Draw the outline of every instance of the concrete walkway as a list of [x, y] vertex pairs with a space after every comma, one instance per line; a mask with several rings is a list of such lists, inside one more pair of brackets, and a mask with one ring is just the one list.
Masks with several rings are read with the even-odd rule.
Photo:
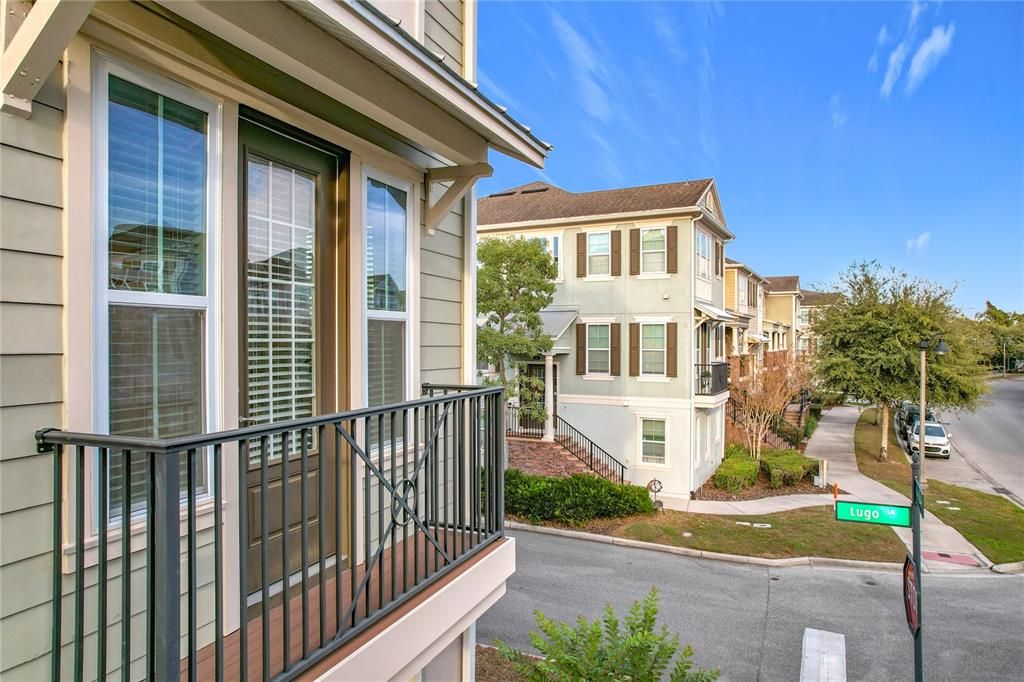
[[[824, 413], [805, 451], [807, 456], [828, 461], [827, 478], [848, 494], [840, 495], [838, 499], [909, 506], [910, 501], [899, 493], [859, 472], [854, 451], [854, 431], [860, 412], [857, 407], [837, 406]], [[720, 515], [760, 515], [819, 505], [831, 505], [833, 498], [829, 495], [808, 495], [804, 494], [763, 498], [756, 500], [726, 502], [690, 500], [682, 511]], [[944, 524], [932, 514], [926, 514], [922, 528], [922, 552], [930, 552], [973, 557], [983, 566], [989, 565], [983, 554], [954, 529]], [[969, 569], [974, 567], [959, 563], [926, 558], [923, 564], [931, 570]], [[911, 529], [893, 528], [896, 533], [909, 549], [912, 542]]]

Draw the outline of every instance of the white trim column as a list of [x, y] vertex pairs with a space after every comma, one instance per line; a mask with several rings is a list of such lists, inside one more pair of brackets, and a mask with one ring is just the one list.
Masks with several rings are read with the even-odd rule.
[[553, 361], [553, 354], [549, 352], [545, 354], [545, 385], [544, 402], [546, 415], [544, 425], [544, 431], [543, 440], [548, 441], [554, 441], [554, 404], [553, 381], [554, 368]]

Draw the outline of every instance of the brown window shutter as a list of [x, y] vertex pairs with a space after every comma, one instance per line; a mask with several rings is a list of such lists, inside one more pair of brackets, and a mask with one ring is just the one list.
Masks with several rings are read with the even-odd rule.
[[678, 229], [676, 225], [667, 226], [667, 240], [666, 238], [667, 252], [666, 256], [667, 262], [666, 264], [668, 273], [678, 273]]
[[587, 273], [586, 263], [587, 253], [587, 249], [586, 234], [581, 232], [576, 235], [576, 276], [580, 278], [585, 277]]
[[610, 354], [611, 358], [610, 365], [610, 374], [613, 376], [621, 376], [621, 323], [612, 323], [610, 326]]
[[630, 376], [639, 376], [640, 372], [640, 325], [637, 323], [629, 323], [629, 372]]
[[576, 375], [584, 375], [586, 372], [586, 340], [587, 328], [586, 324], [578, 323], [576, 326]]
[[636, 228], [629, 230], [630, 238], [630, 275], [636, 275], [640, 274], [640, 230]]
[[674, 322], [666, 324], [666, 374], [670, 377], [678, 377], [678, 369], [677, 330], [678, 324]]
[[621, 231], [617, 230], [611, 231], [611, 276], [621, 276]]

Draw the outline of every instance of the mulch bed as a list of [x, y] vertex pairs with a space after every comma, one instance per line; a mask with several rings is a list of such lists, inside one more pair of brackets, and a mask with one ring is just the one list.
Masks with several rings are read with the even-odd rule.
[[[706, 482], [693, 494], [693, 499], [711, 501], [739, 501], [760, 499], [768, 497], [803, 494], [832, 494], [831, 488], [819, 488], [806, 478], [796, 485], [773, 488], [769, 487], [769, 477], [764, 471], [760, 471], [755, 485], [737, 492], [731, 492], [719, 489], [715, 485], [713, 477]], [[839, 493], [845, 493], [841, 489]]]
[[526, 680], [498, 650], [492, 647], [477, 645], [476, 650], [476, 669], [475, 680], [489, 682], [522, 682]]

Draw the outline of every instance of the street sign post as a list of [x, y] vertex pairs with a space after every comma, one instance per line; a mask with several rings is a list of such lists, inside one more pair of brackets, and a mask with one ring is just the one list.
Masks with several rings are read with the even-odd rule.
[[924, 494], [920, 482], [917, 478], [913, 478], [913, 502], [921, 516], [923, 518], [925, 512], [924, 503]]
[[918, 582], [916, 564], [912, 557], [908, 555], [905, 560], [903, 571], [903, 597], [907, 623], [912, 635], [916, 639], [920, 630], [920, 623], [918, 607]]
[[835, 518], [839, 521], [844, 521], [903, 527], [911, 527], [911, 507], [892, 505], [843, 501], [835, 501]]

